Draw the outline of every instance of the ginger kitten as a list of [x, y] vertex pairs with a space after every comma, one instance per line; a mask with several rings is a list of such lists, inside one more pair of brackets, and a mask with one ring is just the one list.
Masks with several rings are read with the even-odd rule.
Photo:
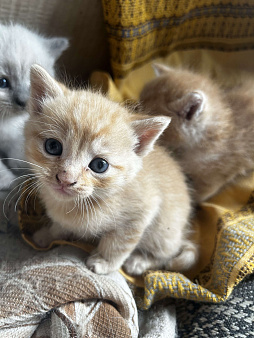
[[195, 192], [195, 198], [197, 202], [203, 201], [214, 195], [226, 184], [234, 179], [239, 175], [245, 174], [254, 168], [254, 82], [246, 79], [232, 89], [224, 89], [218, 84], [207, 76], [195, 73], [189, 70], [175, 69], [163, 65], [155, 64], [154, 68], [158, 76], [145, 86], [140, 96], [141, 106], [152, 115], [165, 115], [171, 117], [172, 121], [162, 137], [163, 144], [173, 151], [174, 155], [191, 181]]
[[98, 245], [87, 260], [87, 267], [99, 274], [105, 274], [118, 269], [123, 265], [127, 272], [135, 275], [142, 274], [145, 270], [165, 268], [176, 270], [186, 270], [197, 260], [197, 246], [188, 239], [189, 231], [189, 217], [191, 209], [190, 198], [184, 176], [176, 163], [162, 147], [156, 146], [155, 142], [171, 121], [168, 117], [151, 117], [135, 115], [119, 104], [111, 101], [102, 95], [88, 90], [70, 90], [57, 82], [42, 68], [36, 65], [31, 69], [31, 82], [30, 117], [25, 127], [25, 145], [27, 159], [33, 163], [32, 169], [38, 179], [39, 195], [53, 224], [50, 228], [44, 228], [35, 233], [34, 240], [39, 246], [46, 247], [54, 239], [74, 238], [92, 241], [97, 238]]

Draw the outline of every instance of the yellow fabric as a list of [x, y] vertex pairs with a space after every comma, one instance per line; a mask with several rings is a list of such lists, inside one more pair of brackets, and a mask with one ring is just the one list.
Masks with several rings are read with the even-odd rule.
[[104, 14], [111, 54], [111, 63], [114, 76], [114, 79], [123, 78], [135, 67], [139, 66], [150, 59], [155, 57], [167, 55], [172, 51], [188, 49], [201, 48], [228, 51], [244, 50], [253, 48], [254, 42], [253, 32], [254, 20], [254, 6], [253, 1], [249, 0], [244, 1], [240, 0], [177, 0], [173, 1], [163, 0], [102, 0]]

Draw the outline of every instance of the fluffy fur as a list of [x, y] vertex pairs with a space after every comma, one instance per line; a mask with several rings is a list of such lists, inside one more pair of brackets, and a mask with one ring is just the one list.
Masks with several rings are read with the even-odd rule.
[[195, 198], [197, 202], [205, 201], [219, 191], [224, 185], [233, 180], [239, 175], [245, 174], [254, 168], [254, 139], [253, 135], [254, 119], [254, 88], [253, 81], [246, 79], [232, 89], [224, 89], [218, 84], [206, 76], [195, 73], [189, 70], [173, 69], [163, 65], [155, 64], [154, 68], [158, 76], [144, 87], [140, 97], [142, 107], [153, 115], [164, 115], [172, 117], [172, 121], [162, 138], [163, 144], [173, 150], [175, 156], [192, 182], [195, 192]]
[[[87, 266], [96, 273], [105, 274], [118, 269], [123, 265], [127, 272], [134, 275], [143, 273], [146, 269], [156, 269], [164, 267], [178, 271], [188, 269], [197, 259], [197, 246], [188, 239], [188, 221], [191, 209], [190, 199], [184, 176], [176, 163], [164, 149], [153, 144], [169, 124], [170, 117], [150, 117], [133, 114], [119, 104], [111, 101], [100, 94], [86, 90], [72, 91], [56, 82], [40, 66], [33, 66], [31, 73], [31, 86], [30, 117], [25, 128], [27, 158], [33, 163], [33, 170], [38, 180], [39, 195], [53, 224], [50, 228], [43, 228], [34, 234], [34, 241], [42, 247], [46, 246], [54, 239], [70, 238], [71, 233], [74, 238], [89, 240], [98, 239], [98, 245], [87, 261]], [[49, 155], [46, 150], [46, 145], [49, 139], [57, 140], [62, 146], [62, 153], [57, 156]], [[93, 170], [91, 165], [96, 158], [103, 158], [109, 165], [105, 172], [99, 173]]]
[[[16, 24], [4, 25], [0, 24], [0, 51], [1, 55], [0, 62], [0, 148], [4, 157], [24, 160], [23, 141], [23, 128], [28, 115], [26, 111], [30, 87], [30, 66], [35, 63], [42, 65], [52, 75], [54, 75], [54, 64], [56, 60], [68, 46], [68, 40], [64, 38], [46, 38], [36, 33], [29, 30], [23, 26]], [[23, 161], [10, 160], [6, 163], [0, 162], [0, 189], [8, 188], [15, 176], [7, 167], [14, 168], [25, 165]]]

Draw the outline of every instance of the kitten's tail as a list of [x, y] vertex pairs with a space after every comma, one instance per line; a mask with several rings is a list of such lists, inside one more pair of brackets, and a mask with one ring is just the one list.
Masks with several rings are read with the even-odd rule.
[[197, 262], [199, 254], [198, 246], [196, 243], [192, 242], [189, 240], [185, 240], [183, 246], [182, 245], [182, 250], [179, 255], [171, 259], [169, 263], [166, 265], [166, 269], [170, 271], [180, 272], [185, 271], [189, 269]]

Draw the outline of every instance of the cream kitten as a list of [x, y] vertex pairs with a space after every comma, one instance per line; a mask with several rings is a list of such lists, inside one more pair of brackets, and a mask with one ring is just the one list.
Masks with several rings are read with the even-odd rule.
[[69, 238], [71, 233], [76, 238], [87, 240], [99, 239], [99, 244], [87, 260], [87, 267], [99, 274], [105, 274], [118, 269], [123, 265], [129, 274], [142, 274], [145, 270], [164, 268], [178, 270], [188, 269], [197, 259], [197, 246], [188, 239], [189, 231], [188, 221], [191, 209], [189, 195], [184, 176], [178, 166], [165, 150], [153, 144], [169, 124], [170, 117], [151, 117], [135, 115], [119, 104], [111, 101], [100, 94], [86, 90], [72, 91], [59, 84], [37, 65], [31, 69], [31, 85], [30, 118], [25, 126], [26, 152], [28, 160], [34, 163], [33, 170], [39, 182], [39, 195], [53, 224], [50, 228], [44, 228], [35, 233], [34, 240], [39, 246], [46, 247], [54, 239]]
[[[8, 168], [14, 168], [27, 166], [22, 160], [24, 159], [23, 148], [23, 130], [24, 124], [28, 117], [26, 109], [27, 103], [29, 97], [30, 81], [30, 68], [32, 64], [37, 63], [43, 66], [50, 74], [54, 75], [54, 64], [63, 51], [68, 47], [68, 40], [64, 38], [46, 38], [36, 33], [29, 30], [23, 26], [15, 24], [5, 25], [0, 24], [0, 49], [1, 53], [0, 64], [0, 150], [4, 153], [4, 157], [12, 158], [21, 160], [22, 161], [10, 160], [4, 164], [0, 159], [0, 190], [8, 188], [15, 176]], [[13, 170], [16, 174], [19, 171]]]
[[184, 171], [191, 180], [195, 191], [195, 198], [197, 202], [205, 201], [220, 190], [222, 186], [231, 181], [239, 175], [254, 169], [254, 82], [247, 79], [232, 89], [223, 89], [214, 81], [207, 76], [201, 75], [188, 70], [174, 69], [158, 64], [154, 66], [158, 77], [153, 80], [145, 86], [140, 96], [141, 106], [154, 115], [166, 115], [172, 117], [172, 121], [162, 138], [163, 144], [173, 150], [176, 158], [180, 163]]

